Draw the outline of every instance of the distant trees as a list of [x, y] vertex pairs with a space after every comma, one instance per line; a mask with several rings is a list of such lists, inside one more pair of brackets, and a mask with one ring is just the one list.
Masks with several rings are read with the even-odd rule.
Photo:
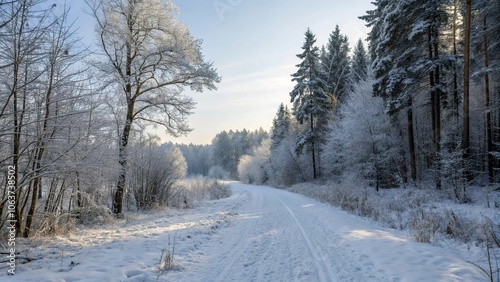
[[260, 145], [264, 139], [268, 138], [268, 133], [262, 129], [251, 131], [245, 129], [241, 131], [237, 130], [223, 131], [217, 134], [212, 141], [212, 149], [210, 158], [212, 167], [217, 167], [217, 175], [225, 174], [220, 169], [222, 168], [231, 178], [237, 178], [238, 174], [237, 168], [240, 157], [246, 154], [249, 154], [253, 148], [260, 146]]
[[171, 1], [151, 0], [98, 1], [88, 0], [87, 3], [96, 22], [96, 29], [103, 57], [93, 65], [104, 75], [103, 89], [121, 94], [115, 100], [124, 110], [120, 121], [119, 142], [119, 162], [120, 170], [113, 202], [113, 213], [118, 214], [122, 213], [122, 205], [125, 189], [127, 165], [127, 148], [132, 128], [135, 123], [150, 123], [162, 126], [170, 134], [176, 136], [191, 131], [186, 123], [186, 118], [194, 107], [194, 100], [182, 94], [183, 87], [189, 87], [195, 91], [212, 90], [220, 79], [211, 63], [206, 62], [202, 56], [200, 42], [193, 39], [186, 28], [176, 19], [176, 9]]
[[185, 159], [188, 166], [187, 175], [196, 175], [207, 176], [211, 165], [211, 161], [210, 157], [211, 153], [211, 145], [180, 144], [176, 144], [168, 143], [163, 145], [168, 148], [174, 146], [178, 147], [182, 153]]

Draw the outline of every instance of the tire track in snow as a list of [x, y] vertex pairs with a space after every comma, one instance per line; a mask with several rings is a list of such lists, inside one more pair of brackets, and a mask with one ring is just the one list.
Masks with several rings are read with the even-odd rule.
[[[246, 253], [250, 247], [251, 241], [245, 240], [242, 241], [240, 237], [231, 238], [230, 242], [226, 242], [231, 246], [229, 252], [225, 255], [226, 261], [223, 261], [223, 265], [220, 270], [215, 273], [215, 277], [208, 280], [209, 281], [220, 281], [224, 280], [233, 269], [234, 266], [240, 259]], [[257, 208], [262, 206], [263, 199], [262, 195], [259, 194], [257, 199], [250, 199], [246, 200], [252, 203], [253, 210], [257, 210]], [[253, 226], [252, 224], [245, 224], [241, 234], [253, 234], [254, 230], [252, 230]], [[240, 214], [239, 217], [246, 216], [255, 216], [255, 214]], [[251, 197], [250, 193], [247, 194]]]
[[317, 250], [313, 245], [307, 233], [298, 219], [288, 205], [286, 205], [280, 198], [279, 200], [286, 209], [295, 222], [300, 231], [301, 234], [306, 244], [310, 254], [313, 259], [315, 265], [317, 270], [316, 274], [317, 274], [319, 281], [337, 281], [334, 274], [331, 271], [323, 259], [318, 255]]

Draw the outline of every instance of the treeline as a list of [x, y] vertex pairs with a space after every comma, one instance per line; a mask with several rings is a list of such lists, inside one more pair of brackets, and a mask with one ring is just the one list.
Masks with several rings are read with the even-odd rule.
[[240, 160], [239, 173], [242, 180], [257, 183], [270, 183], [285, 185], [321, 178], [342, 181], [362, 180], [375, 188], [403, 187], [412, 184], [422, 184], [452, 191], [459, 202], [467, 202], [466, 187], [471, 184], [484, 185], [498, 183], [500, 179], [498, 146], [500, 135], [500, 25], [500, 1], [374, 1], [375, 8], [361, 17], [371, 29], [368, 38], [368, 50], [364, 49], [362, 42], [358, 42], [351, 54], [346, 35], [340, 34], [338, 26], [331, 34], [326, 46], [319, 48], [311, 29], [306, 31], [301, 53], [297, 55], [301, 62], [292, 76], [295, 86], [290, 93], [292, 108], [281, 105], [274, 120], [270, 139]]
[[237, 167], [240, 157], [244, 155], [252, 152], [253, 148], [260, 146], [263, 140], [269, 137], [268, 132], [261, 128], [257, 130], [251, 131], [245, 129], [241, 130], [235, 130], [223, 131], [217, 134], [209, 145], [181, 144], [174, 144], [170, 142], [163, 145], [166, 149], [174, 146], [179, 148], [185, 158], [187, 165], [187, 174], [193, 176], [198, 175], [211, 177], [221, 179], [238, 179]]

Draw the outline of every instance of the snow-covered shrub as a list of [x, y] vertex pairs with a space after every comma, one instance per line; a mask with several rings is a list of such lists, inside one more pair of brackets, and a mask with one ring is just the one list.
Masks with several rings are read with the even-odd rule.
[[418, 242], [429, 243], [439, 232], [442, 227], [442, 218], [436, 212], [428, 211], [424, 211], [423, 209], [419, 209], [411, 213], [410, 219], [408, 225], [410, 232], [414, 238]]
[[485, 222], [497, 222], [500, 217], [493, 207], [488, 207], [488, 202], [484, 202], [484, 193], [470, 193], [476, 201], [481, 202], [482, 208], [464, 206], [456, 203], [453, 195], [449, 195], [446, 190], [439, 191], [414, 187], [406, 189], [384, 189], [377, 192], [362, 185], [363, 182], [357, 181], [351, 183], [345, 181], [340, 183], [336, 182], [331, 182], [321, 185], [309, 183], [294, 184], [289, 190], [339, 207], [351, 213], [375, 220], [391, 228], [398, 229], [407, 229], [417, 242], [437, 242], [445, 238], [451, 239], [466, 243], [474, 242], [483, 243], [494, 238], [500, 238], [500, 225], [493, 224], [494, 228], [489, 228], [487, 232], [480, 231], [485, 229]]
[[41, 214], [37, 214], [36, 222], [37, 224], [33, 226], [36, 231], [35, 236], [43, 236], [60, 235], [64, 235], [74, 230], [77, 220], [73, 214], [69, 213], [64, 213], [52, 212], [50, 213], [46, 213], [42, 216]]
[[230, 187], [227, 183], [224, 183], [219, 181], [216, 181], [212, 182], [208, 189], [208, 195], [210, 200], [216, 200], [226, 198], [231, 196], [232, 195], [232, 191]]
[[172, 195], [172, 196], [169, 200], [169, 207], [179, 209], [183, 209], [194, 208], [197, 204], [199, 200], [199, 196], [197, 195], [197, 191], [195, 190], [190, 189], [183, 184], [185, 183], [179, 183], [177, 187], [176, 188], [176, 193]]
[[269, 180], [269, 176], [272, 172], [270, 160], [270, 153], [271, 139], [264, 139], [261, 145], [253, 149], [252, 155], [244, 155], [240, 158], [239, 163], [237, 169], [239, 178], [241, 182], [247, 183], [251, 183], [259, 185], [264, 183]]
[[272, 169], [272, 173], [269, 174], [272, 184], [288, 186], [303, 182], [311, 178], [307, 169], [311, 167], [310, 157], [305, 155], [298, 155], [295, 151], [296, 144], [295, 143], [296, 136], [292, 133], [282, 140], [278, 146], [270, 152], [270, 162], [269, 164]]
[[211, 200], [215, 200], [229, 197], [233, 194], [229, 184], [220, 181], [205, 177], [198, 176], [185, 179], [179, 182], [177, 187], [178, 191], [171, 200], [171, 207], [180, 208], [192, 208], [204, 201]]
[[137, 148], [133, 158], [131, 158], [131, 163], [129, 182], [129, 186], [134, 196], [137, 207], [144, 210], [150, 209], [156, 206], [170, 206], [172, 200], [178, 191], [176, 185], [179, 180], [185, 177], [187, 170], [186, 162], [181, 152], [177, 147], [173, 147], [166, 151], [161, 147], [153, 145], [146, 147], [142, 147]]
[[253, 175], [250, 173], [249, 168], [250, 164], [252, 160], [252, 156], [250, 155], [243, 155], [242, 157], [241, 155], [237, 168], [238, 174], [238, 178], [241, 182], [246, 183], [253, 183]]
[[209, 170], [208, 175], [209, 177], [217, 179], [226, 180], [230, 178], [230, 173], [223, 168], [219, 166], [212, 166]]
[[71, 211], [73, 215], [75, 215], [78, 224], [82, 224], [86, 226], [98, 225], [102, 225], [108, 223], [113, 222], [114, 217], [108, 207], [101, 206], [96, 206], [92, 207], [86, 207]]
[[411, 213], [408, 224], [408, 228], [416, 241], [423, 242], [432, 242], [439, 236], [446, 236], [466, 243], [476, 241], [480, 238], [480, 234], [478, 233], [480, 225], [475, 219], [468, 218], [449, 209], [435, 210], [424, 209], [420, 208]]

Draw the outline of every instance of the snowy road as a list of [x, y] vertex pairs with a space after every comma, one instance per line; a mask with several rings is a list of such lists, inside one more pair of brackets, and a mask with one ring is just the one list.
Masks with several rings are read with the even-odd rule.
[[[60, 237], [36, 249], [40, 259], [21, 266], [13, 281], [210, 281], [369, 281], [487, 281], [475, 267], [448, 250], [412, 241], [401, 232], [386, 229], [362, 219], [303, 196], [272, 188], [232, 183], [234, 195], [230, 198], [207, 203], [195, 209], [174, 213], [166, 212], [140, 216], [119, 226], [105, 229], [81, 230], [68, 238]], [[161, 250], [175, 234], [176, 241], [174, 261], [181, 270], [169, 271], [158, 276], [158, 262]]]
[[204, 276], [195, 276], [191, 273], [178, 273], [180, 281], [196, 280], [211, 281], [481, 281], [485, 279], [473, 266], [457, 257], [446, 250], [426, 244], [413, 242], [401, 233], [384, 229], [352, 215], [302, 196], [273, 188], [252, 186], [237, 183], [233, 184], [236, 193], [241, 193], [245, 196], [237, 210], [238, 214], [227, 228], [218, 233], [216, 241], [207, 246], [206, 253], [211, 254], [206, 264], [197, 271]]

